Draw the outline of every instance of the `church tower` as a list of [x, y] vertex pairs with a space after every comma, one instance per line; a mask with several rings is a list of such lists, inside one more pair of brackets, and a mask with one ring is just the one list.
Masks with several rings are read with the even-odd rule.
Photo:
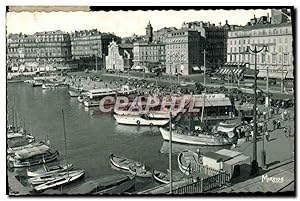
[[153, 29], [151, 25], [150, 20], [148, 24], [146, 27], [146, 39], [148, 42], [152, 42], [153, 36]]

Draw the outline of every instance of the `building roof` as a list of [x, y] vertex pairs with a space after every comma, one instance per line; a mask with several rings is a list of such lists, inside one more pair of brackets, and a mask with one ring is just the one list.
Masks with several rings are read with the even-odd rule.
[[241, 27], [239, 29], [235, 30], [228, 31], [231, 32], [244, 31], [248, 30], [259, 29], [278, 27], [292, 26], [292, 24], [290, 23], [283, 23], [279, 24], [257, 24]]
[[223, 149], [215, 152], [216, 153], [227, 156], [231, 157], [235, 157], [242, 154], [243, 153], [239, 152], [227, 149]]
[[120, 49], [121, 48], [128, 49], [133, 48], [133, 44], [127, 43], [121, 43], [123, 44], [119, 44]]
[[232, 158], [232, 157], [227, 156], [213, 152], [207, 152], [203, 154], [203, 158], [204, 157], [210, 158], [216, 160], [216, 162], [219, 162], [226, 161]]

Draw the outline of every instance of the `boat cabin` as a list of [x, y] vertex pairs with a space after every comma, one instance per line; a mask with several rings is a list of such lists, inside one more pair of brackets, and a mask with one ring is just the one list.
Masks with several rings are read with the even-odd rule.
[[108, 88], [104, 89], [94, 89], [88, 90], [87, 95], [90, 99], [99, 98], [101, 98], [107, 96], [115, 96], [116, 94], [117, 89], [113, 89]]

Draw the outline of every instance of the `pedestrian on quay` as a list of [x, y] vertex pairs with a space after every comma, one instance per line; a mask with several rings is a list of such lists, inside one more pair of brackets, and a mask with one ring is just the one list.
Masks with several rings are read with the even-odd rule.
[[277, 129], [280, 129], [281, 128], [281, 124], [280, 120], [277, 120]]
[[276, 130], [277, 122], [276, 120], [273, 120], [273, 130]]
[[270, 138], [269, 132], [267, 131], [265, 131], [266, 140], [269, 142]]

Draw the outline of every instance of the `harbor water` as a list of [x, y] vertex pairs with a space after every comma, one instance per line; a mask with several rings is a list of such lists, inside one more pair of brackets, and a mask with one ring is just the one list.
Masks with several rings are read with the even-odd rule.
[[[103, 113], [99, 112], [98, 108], [86, 108], [74, 98], [69, 97], [67, 88], [45, 90], [40, 87], [34, 87], [25, 83], [7, 83], [7, 119], [8, 123], [12, 123], [12, 117], [15, 116], [19, 124], [25, 125], [26, 130], [30, 130], [35, 137], [40, 140], [49, 139], [52, 147], [60, 152], [59, 162], [64, 162], [65, 151], [63, 130], [62, 109], [64, 110], [66, 127], [67, 141], [68, 163], [72, 163], [75, 169], [82, 169], [86, 171], [84, 178], [76, 183], [64, 187], [66, 190], [80, 184], [85, 180], [99, 179], [107, 175], [120, 174], [121, 172], [114, 170], [110, 167], [109, 156], [111, 153], [135, 160], [143, 162], [152, 169], [157, 169], [166, 172], [168, 168], [168, 143], [164, 142], [157, 127], [143, 127], [119, 125], [116, 123], [112, 113]], [[173, 144], [173, 168], [178, 171], [177, 160], [177, 153], [185, 149], [195, 149], [200, 148], [201, 152], [209, 151], [208, 147], [195, 147]], [[136, 187], [136, 191], [142, 190], [149, 187], [159, 185], [151, 179], [147, 179], [139, 178]], [[25, 169], [15, 169], [26, 184]], [[223, 147], [214, 147], [212, 152]], [[12, 111], [18, 114], [12, 116]]]

